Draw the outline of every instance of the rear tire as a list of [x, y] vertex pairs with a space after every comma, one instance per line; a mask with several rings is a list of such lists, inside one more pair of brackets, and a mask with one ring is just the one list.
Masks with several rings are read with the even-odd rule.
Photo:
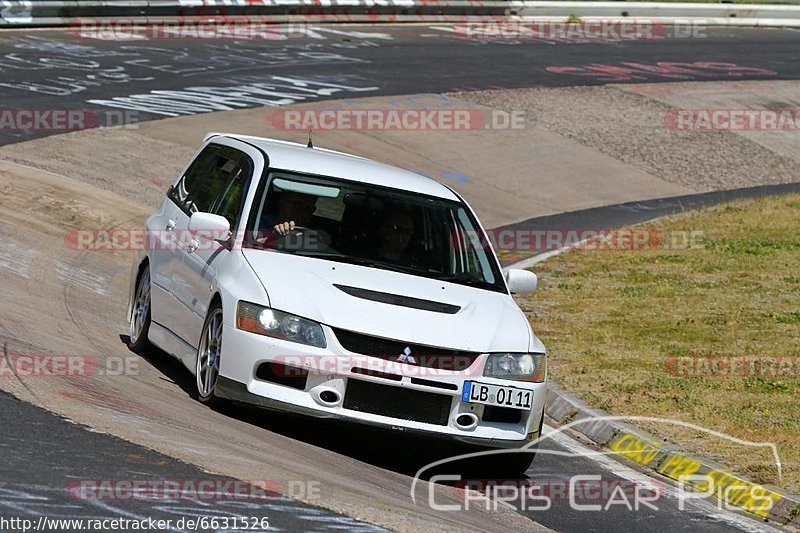
[[217, 382], [219, 377], [220, 359], [222, 351], [222, 340], [223, 318], [221, 304], [216, 300], [210, 308], [204, 324], [198, 348], [196, 363], [196, 386], [198, 401], [210, 406], [218, 406], [222, 401], [215, 393]]
[[148, 338], [149, 330], [151, 323], [151, 287], [149, 265], [145, 265], [137, 281], [131, 308], [131, 314], [129, 318], [129, 337], [128, 346], [130, 350], [140, 355], [147, 353], [152, 347]]

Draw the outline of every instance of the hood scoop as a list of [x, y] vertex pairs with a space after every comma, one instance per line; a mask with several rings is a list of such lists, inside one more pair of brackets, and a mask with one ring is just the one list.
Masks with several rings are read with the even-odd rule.
[[447, 314], [456, 314], [461, 308], [460, 306], [439, 302], [382, 292], [344, 285], [334, 284], [336, 288], [352, 296], [382, 303], [422, 310]]

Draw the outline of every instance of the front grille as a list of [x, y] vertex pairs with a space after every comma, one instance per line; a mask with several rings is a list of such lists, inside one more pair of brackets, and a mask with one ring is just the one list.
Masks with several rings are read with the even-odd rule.
[[523, 411], [499, 406], [485, 406], [482, 418], [483, 421], [488, 422], [513, 423], [520, 423]]
[[406, 389], [401, 387], [388, 386], [350, 378], [347, 385], [343, 405], [345, 409], [417, 422], [440, 425], [447, 425], [451, 405], [452, 397], [433, 393]]
[[372, 377], [378, 377], [384, 379], [388, 379], [394, 381], [402, 381], [402, 376], [400, 375], [377, 371], [378, 370], [367, 369], [359, 367], [352, 367], [350, 372], [357, 374], [366, 375]]
[[458, 390], [458, 385], [451, 383], [441, 382], [419, 378], [411, 378], [410, 380], [412, 384], [415, 384], [439, 388], [456, 391]]
[[420, 366], [445, 370], [462, 371], [470, 367], [478, 357], [479, 353], [452, 350], [409, 343], [361, 334], [342, 329], [334, 328], [334, 332], [339, 342], [347, 351], [393, 361], [399, 361], [399, 357], [410, 350], [410, 356], [413, 357], [413, 362], [406, 358], [406, 362]]

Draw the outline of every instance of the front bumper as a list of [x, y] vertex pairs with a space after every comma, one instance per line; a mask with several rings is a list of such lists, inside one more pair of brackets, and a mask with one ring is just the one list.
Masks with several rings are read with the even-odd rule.
[[[370, 420], [356, 420], [350, 416], [339, 413], [322, 411], [289, 404], [254, 394], [248, 391], [245, 385], [225, 377], [220, 376], [215, 390], [217, 395], [225, 399], [259, 407], [265, 409], [343, 422], [364, 424], [368, 426], [388, 431], [400, 432], [406, 435], [460, 442], [467, 445], [493, 448], [514, 449], [519, 448], [540, 437], [540, 424], [534, 432], [528, 434], [525, 440], [517, 440], [490, 438], [482, 438], [406, 427], [399, 425]], [[401, 424], [406, 421], [398, 420]]]
[[[328, 343], [327, 349], [314, 348], [255, 334], [229, 327], [223, 329], [223, 354], [217, 393], [220, 397], [269, 409], [367, 425], [375, 427], [491, 448], [519, 448], [538, 437], [545, 401], [545, 383], [513, 382], [480, 376], [487, 355], [480, 356], [468, 370], [459, 372], [432, 369], [350, 353], [339, 344], [333, 332], [323, 325]], [[527, 389], [533, 393], [532, 409], [520, 412], [517, 421], [491, 419], [484, 405], [464, 402], [460, 398], [465, 380], [472, 380]], [[433, 423], [407, 415], [401, 402], [396, 408], [371, 413], [368, 400], [355, 410], [346, 403], [350, 380], [357, 380], [359, 385], [368, 384], [368, 389], [387, 393], [382, 400], [386, 408], [386, 398], [423, 398], [423, 404], [409, 405], [408, 413], [415, 407], [425, 410], [425, 399], [430, 398], [441, 404], [442, 418]], [[293, 387], [275, 383], [256, 376], [260, 365], [282, 363], [295, 367], [311, 367], [304, 384]], [[393, 380], [378, 372], [367, 375], [359, 371], [368, 366], [371, 370], [386, 368], [389, 363]], [[455, 419], [464, 414], [470, 415], [476, 423], [468, 429], [458, 425]], [[329, 404], [319, 400], [322, 391], [331, 391], [338, 395], [338, 401]]]

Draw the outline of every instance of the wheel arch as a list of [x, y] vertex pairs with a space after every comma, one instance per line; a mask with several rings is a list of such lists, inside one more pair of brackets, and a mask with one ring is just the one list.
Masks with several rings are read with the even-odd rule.
[[225, 317], [225, 311], [223, 303], [223, 299], [220, 289], [216, 289], [209, 301], [207, 309], [208, 309], [207, 314], [211, 311], [215, 304], [219, 304], [223, 311], [223, 324]]
[[145, 267], [149, 267], [149, 257], [146, 255], [139, 261], [132, 264], [129, 288], [128, 302], [125, 316], [126, 321], [130, 320], [133, 307], [133, 300], [135, 295], [135, 291]]

